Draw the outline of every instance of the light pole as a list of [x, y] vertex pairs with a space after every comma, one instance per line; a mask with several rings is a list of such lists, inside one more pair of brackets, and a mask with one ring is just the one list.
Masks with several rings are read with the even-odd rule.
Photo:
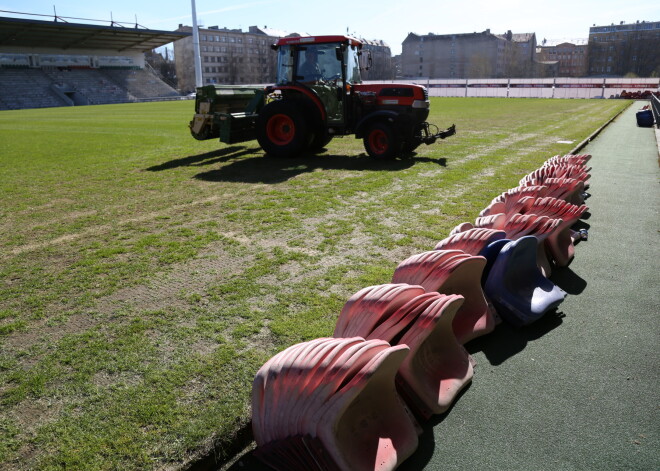
[[196, 87], [200, 87], [203, 86], [203, 82], [201, 62], [200, 52], [199, 35], [198, 27], [197, 23], [196, 12], [195, 0], [191, 0], [192, 12], [193, 34], [193, 53], [194, 59], [195, 79]]

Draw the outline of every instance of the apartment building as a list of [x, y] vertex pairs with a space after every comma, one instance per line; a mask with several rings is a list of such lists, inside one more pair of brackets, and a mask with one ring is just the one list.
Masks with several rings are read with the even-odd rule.
[[402, 44], [401, 73], [403, 77], [452, 78], [494, 78], [531, 76], [535, 70], [534, 57], [536, 46], [536, 38], [534, 33], [514, 34], [510, 31], [502, 35], [492, 34], [490, 30], [477, 33], [438, 35], [431, 33], [425, 35], [409, 34]]
[[589, 31], [588, 50], [588, 74], [592, 76], [623, 76], [630, 74], [641, 77], [648, 77], [660, 75], [660, 21], [638, 21], [634, 23], [626, 23], [612, 24], [608, 26], [592, 26]]
[[587, 75], [588, 57], [588, 42], [586, 39], [554, 40], [544, 40], [537, 46], [536, 53], [536, 62], [541, 63], [551, 64], [555, 65], [552, 76], [565, 77], [583, 77]]
[[360, 37], [360, 40], [363, 44], [363, 52], [369, 51], [372, 58], [372, 62], [371, 66], [368, 70], [364, 70], [361, 75], [363, 80], [390, 80], [395, 78], [396, 74], [396, 69], [393, 60], [390, 47], [383, 40], [368, 40]]
[[[251, 26], [247, 33], [239, 29], [213, 27], [199, 29], [200, 50], [203, 84], [248, 84], [271, 83], [275, 80], [276, 68], [276, 55], [270, 48], [279, 38], [289, 35], [281, 31]], [[184, 92], [195, 91], [193, 40], [191, 35], [174, 43], [174, 51], [179, 90]], [[192, 32], [192, 27], [180, 25], [176, 32]]]

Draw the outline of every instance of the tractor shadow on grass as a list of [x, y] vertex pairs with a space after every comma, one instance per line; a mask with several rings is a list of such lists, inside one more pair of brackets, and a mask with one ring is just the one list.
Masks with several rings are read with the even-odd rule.
[[[233, 161], [223, 167], [197, 174], [194, 178], [206, 181], [217, 182], [274, 183], [280, 183], [302, 174], [322, 170], [384, 171], [397, 171], [409, 168], [418, 162], [433, 162], [446, 168], [446, 158], [432, 159], [424, 157], [417, 157], [413, 154], [400, 159], [388, 160], [376, 160], [364, 154], [355, 156], [324, 154], [308, 154], [297, 158], [275, 158], [263, 155]], [[229, 160], [230, 156], [225, 159]]]
[[186, 167], [205, 166], [225, 162], [239, 157], [257, 152], [259, 148], [249, 148], [245, 146], [231, 146], [205, 153], [176, 159], [157, 165], [148, 168], [145, 170], [154, 172], [159, 171], [169, 170], [180, 167]]

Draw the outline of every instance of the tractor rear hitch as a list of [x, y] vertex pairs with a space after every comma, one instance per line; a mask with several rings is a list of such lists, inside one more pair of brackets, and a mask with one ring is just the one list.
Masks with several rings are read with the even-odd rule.
[[453, 135], [456, 134], [456, 128], [454, 123], [453, 125], [446, 129], [436, 134], [435, 137], [442, 139], [444, 139]]
[[426, 123], [426, 130], [425, 134], [422, 138], [422, 143], [429, 145], [435, 143], [437, 139], [444, 139], [453, 135], [456, 134], [456, 129], [454, 124], [448, 128], [442, 131], [440, 131], [432, 135], [428, 127], [433, 126]]

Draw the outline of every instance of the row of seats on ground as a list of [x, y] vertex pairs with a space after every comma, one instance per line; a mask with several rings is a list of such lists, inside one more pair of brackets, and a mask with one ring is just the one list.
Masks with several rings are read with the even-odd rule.
[[99, 69], [35, 68], [0, 68], [0, 110], [68, 106], [71, 102], [62, 98], [53, 88], [57, 88], [69, 96], [77, 95], [74, 100], [79, 104], [104, 104], [133, 102], [143, 99], [179, 96], [179, 93], [147, 69]]
[[390, 283], [363, 288], [348, 299], [337, 319], [333, 336], [296, 344], [272, 357], [257, 371], [252, 390], [252, 423], [257, 456], [275, 470], [372, 471], [393, 470], [415, 451], [421, 431], [420, 423], [433, 415], [445, 413], [473, 378], [474, 364], [464, 345], [469, 341], [493, 331], [501, 320], [519, 327], [529, 325], [558, 307], [567, 294], [547, 278], [553, 268], [567, 266], [574, 256], [574, 244], [584, 236], [571, 228], [586, 211], [584, 200], [589, 182], [588, 155], [569, 155], [550, 158], [543, 167], [523, 178], [518, 187], [498, 195], [473, 223], [462, 223], [430, 251], [414, 255], [398, 264]]

